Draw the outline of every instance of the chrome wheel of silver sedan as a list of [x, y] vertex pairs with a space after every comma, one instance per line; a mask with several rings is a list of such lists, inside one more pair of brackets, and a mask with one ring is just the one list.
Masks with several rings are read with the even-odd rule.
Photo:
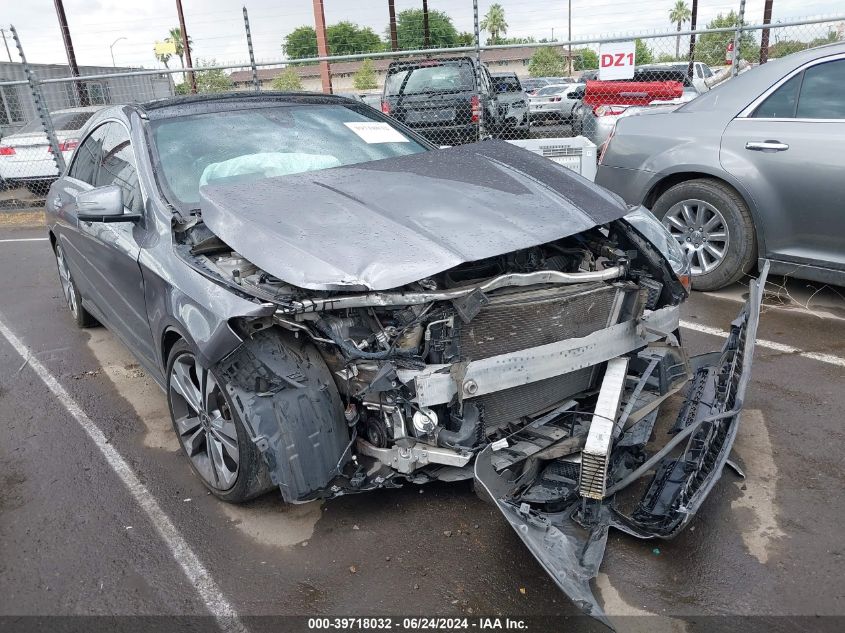
[[55, 252], [56, 257], [59, 277], [63, 292], [70, 311], [74, 318], [78, 318], [78, 311], [79, 307], [77, 303], [75, 289], [72, 278], [65, 259], [62, 247], [57, 244]]
[[180, 354], [172, 364], [168, 380], [169, 397], [174, 423], [180, 440], [195, 469], [209, 487], [223, 492], [233, 487], [238, 477], [240, 457], [237, 429], [220, 385], [210, 370], [201, 365], [193, 354], [187, 351]]
[[729, 234], [724, 216], [712, 205], [702, 200], [688, 199], [677, 203], [670, 207], [663, 219], [664, 224], [689, 255], [692, 274], [699, 275], [711, 272], [723, 262], [728, 251], [729, 243]]

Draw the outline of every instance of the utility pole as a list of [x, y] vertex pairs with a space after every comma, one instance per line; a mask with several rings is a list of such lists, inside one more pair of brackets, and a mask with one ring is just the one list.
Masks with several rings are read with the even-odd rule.
[[[328, 57], [330, 53], [328, 47], [323, 0], [313, 0], [313, 7], [317, 39], [318, 55], [321, 57]], [[329, 61], [320, 61], [320, 68], [322, 91], [328, 94], [332, 94], [332, 86]]]
[[[54, 3], [61, 32], [70, 71], [72, 77], [79, 77], [80, 74], [76, 60], [73, 46], [65, 13], [62, 0], [54, 0]], [[89, 103], [87, 91], [82, 82], [76, 82], [75, 84], [80, 106], [88, 106]]]
[[9, 61], [10, 62], [12, 62], [12, 59], [6, 38], [5, 31], [5, 29], [0, 28], [0, 34], [2, 34], [2, 37]]
[[398, 40], [396, 23], [395, 4], [395, 0], [388, 0], [389, 20], [389, 26], [391, 49], [394, 52], [398, 50]]
[[423, 0], [423, 19], [424, 41], [423, 45], [425, 49], [430, 46], [430, 36], [429, 21], [428, 4], [427, 0]]
[[693, 78], [696, 36], [694, 32], [696, 30], [698, 6], [698, 0], [692, 0], [691, 18], [690, 25], [691, 29], [693, 32], [690, 36], [689, 61], [688, 64], [688, 76]]
[[[760, 64], [764, 64], [768, 62], [769, 44], [769, 40], [770, 32], [769, 28], [763, 28], [761, 35]], [[771, 19], [773, 6], [773, 0], [765, 0], [763, 18], [763, 24], [767, 25], [771, 23]]]
[[197, 89], [196, 78], [193, 70], [193, 66], [191, 58], [190, 46], [188, 36], [186, 29], [184, 15], [181, 0], [176, 0], [177, 9], [180, 26], [182, 44], [186, 62], [189, 70], [188, 74], [188, 78], [190, 85], [192, 94], [197, 94]]

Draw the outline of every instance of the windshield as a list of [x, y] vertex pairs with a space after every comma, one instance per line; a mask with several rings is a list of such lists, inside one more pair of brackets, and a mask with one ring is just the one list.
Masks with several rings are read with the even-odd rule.
[[284, 105], [165, 118], [151, 123], [154, 148], [163, 185], [173, 203], [185, 210], [198, 208], [200, 186], [204, 184], [251, 180], [347, 165], [422, 152], [426, 148], [385, 121], [373, 109], [363, 105], [314, 105]]
[[[79, 130], [96, 113], [93, 111], [85, 111], [81, 112], [63, 112], [55, 113], [51, 116], [53, 127], [56, 131], [70, 131]], [[17, 133], [30, 133], [43, 132], [43, 127], [39, 119], [34, 119], [21, 128]]]
[[464, 62], [449, 63], [423, 66], [404, 69], [400, 68], [389, 74], [385, 87], [385, 94], [390, 95], [430, 93], [431, 92], [454, 92], [473, 91], [475, 84], [474, 71], [471, 64]]

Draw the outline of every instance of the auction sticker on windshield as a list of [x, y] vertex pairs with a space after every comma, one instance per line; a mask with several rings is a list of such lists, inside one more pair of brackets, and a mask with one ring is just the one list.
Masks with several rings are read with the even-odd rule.
[[380, 122], [345, 122], [344, 124], [364, 141], [369, 144], [401, 142], [409, 142], [409, 139], [400, 132], [386, 123]]
[[635, 41], [627, 41], [625, 42], [614, 42], [600, 45], [599, 58], [600, 65], [599, 70], [599, 80], [603, 81], [608, 80], [631, 79], [634, 75], [635, 63]]

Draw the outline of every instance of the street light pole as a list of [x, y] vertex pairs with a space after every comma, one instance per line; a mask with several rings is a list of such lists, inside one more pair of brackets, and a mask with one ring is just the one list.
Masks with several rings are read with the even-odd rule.
[[125, 37], [118, 37], [110, 46], [110, 52], [113, 65], [113, 67], [116, 67], [116, 65], [113, 52], [113, 48], [116, 43], [122, 40], [128, 39]]
[[572, 26], [571, 22], [572, 14], [572, 2], [573, 1], [569, 0], [568, 5], [568, 39], [569, 43], [568, 48], [568, 74], [571, 78], [573, 72], [572, 63], [572, 47], [571, 43], [572, 39]]

